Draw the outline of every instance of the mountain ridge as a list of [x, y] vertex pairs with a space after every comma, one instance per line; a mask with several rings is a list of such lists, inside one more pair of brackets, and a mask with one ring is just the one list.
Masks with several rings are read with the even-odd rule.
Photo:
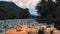
[[28, 8], [24, 9], [20, 7], [19, 7], [14, 3], [12, 2], [0, 1], [0, 20], [3, 19], [20, 19], [29, 18], [30, 15], [29, 10]]

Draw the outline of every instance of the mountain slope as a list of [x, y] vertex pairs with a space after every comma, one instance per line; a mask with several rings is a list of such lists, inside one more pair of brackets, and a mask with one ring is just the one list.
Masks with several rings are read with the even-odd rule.
[[[29, 18], [30, 12], [29, 14], [28, 9], [23, 9], [17, 6], [12, 2], [10, 2], [0, 1], [0, 20], [3, 19], [19, 19], [17, 18], [21, 19], [25, 18]], [[27, 15], [27, 16], [26, 17], [26, 15]]]

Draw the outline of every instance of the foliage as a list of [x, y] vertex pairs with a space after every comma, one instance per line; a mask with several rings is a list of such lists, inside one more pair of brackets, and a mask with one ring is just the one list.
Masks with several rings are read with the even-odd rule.
[[37, 20], [39, 21], [37, 22], [41, 22], [42, 21], [44, 23], [49, 23], [47, 22], [52, 23], [54, 23], [57, 19], [59, 16], [57, 16], [59, 12], [60, 14], [60, 11], [57, 10], [60, 8], [56, 8], [59, 7], [60, 5], [58, 6], [56, 2], [55, 4], [52, 0], [44, 1], [46, 0], [43, 0], [37, 4], [36, 9], [37, 9], [39, 14], [40, 14], [40, 18], [39, 16]]

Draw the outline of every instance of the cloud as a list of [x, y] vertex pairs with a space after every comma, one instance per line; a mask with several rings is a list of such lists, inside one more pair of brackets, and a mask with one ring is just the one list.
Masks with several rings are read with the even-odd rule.
[[30, 14], [37, 15], [38, 15], [36, 11], [35, 7], [40, 0], [0, 0], [3, 1], [8, 1], [13, 2], [18, 6], [22, 8], [29, 8], [29, 10]]
[[35, 15], [37, 16], [38, 14], [36, 11], [35, 7], [40, 0], [10, 0], [13, 2], [18, 6], [24, 8], [29, 8], [29, 10], [30, 14]]
[[[29, 8], [29, 12], [34, 15], [38, 15], [36, 11], [37, 11], [35, 8], [35, 7], [39, 1], [42, 1], [40, 0], [0, 0], [1, 1], [8, 1], [12, 2], [10, 1], [14, 2], [17, 6], [24, 8]], [[51, 0], [55, 2], [57, 1], [55, 0]]]
[[27, 8], [32, 9], [30, 8], [35, 8], [35, 7], [40, 0], [0, 0], [1, 1], [7, 1], [12, 2], [10, 1], [14, 2], [17, 6], [24, 8]]
[[20, 7], [24, 7], [23, 6], [27, 8], [35, 8], [36, 4], [40, 1], [38, 0], [10, 0]]
[[[39, 1], [42, 1], [40, 0], [0, 0], [1, 1], [10, 1], [14, 2], [17, 6], [24, 8], [30, 8], [28, 9], [32, 8], [36, 8], [35, 7]], [[55, 0], [51, 0], [55, 2], [57, 1]]]

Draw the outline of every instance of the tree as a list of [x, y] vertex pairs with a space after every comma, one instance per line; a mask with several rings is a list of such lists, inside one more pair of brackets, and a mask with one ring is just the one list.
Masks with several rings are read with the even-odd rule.
[[[60, 29], [60, 27], [57, 26], [60, 26], [60, 0], [56, 0], [59, 2], [55, 3], [51, 1], [53, 0], [49, 0], [46, 2], [42, 3], [38, 3], [37, 7], [35, 8], [38, 10], [38, 14], [39, 12], [41, 16], [39, 18], [38, 16], [38, 20], [37, 18], [38, 22], [51, 23], [55, 23], [54, 26], [58, 29]], [[42, 2], [42, 1], [41, 0], [41, 2]]]
[[52, 3], [52, 0], [48, 0], [48, 1], [43, 0], [39, 3], [38, 4], [36, 8], [38, 11], [38, 13], [40, 13], [42, 17], [45, 17], [52, 14], [53, 16], [54, 14], [54, 10], [56, 9], [53, 9], [57, 6], [56, 5], [53, 1]]
[[[39, 16], [37, 20], [41, 22], [41, 21], [45, 23], [47, 22], [47, 23], [50, 22], [50, 23], [56, 21], [54, 20], [56, 18], [56, 15], [55, 15], [56, 14], [56, 3], [53, 2], [52, 0], [48, 0], [48, 1], [43, 0], [37, 4], [36, 8], [38, 10], [38, 12], [40, 14], [40, 17]], [[40, 21], [40, 20], [42, 20]], [[50, 21], [52, 21], [50, 22]]]
[[54, 28], [60, 29], [59, 25], [60, 27], [60, 0], [56, 0], [59, 1], [55, 4], [57, 4], [56, 9], [56, 21], [54, 26], [56, 27]]

